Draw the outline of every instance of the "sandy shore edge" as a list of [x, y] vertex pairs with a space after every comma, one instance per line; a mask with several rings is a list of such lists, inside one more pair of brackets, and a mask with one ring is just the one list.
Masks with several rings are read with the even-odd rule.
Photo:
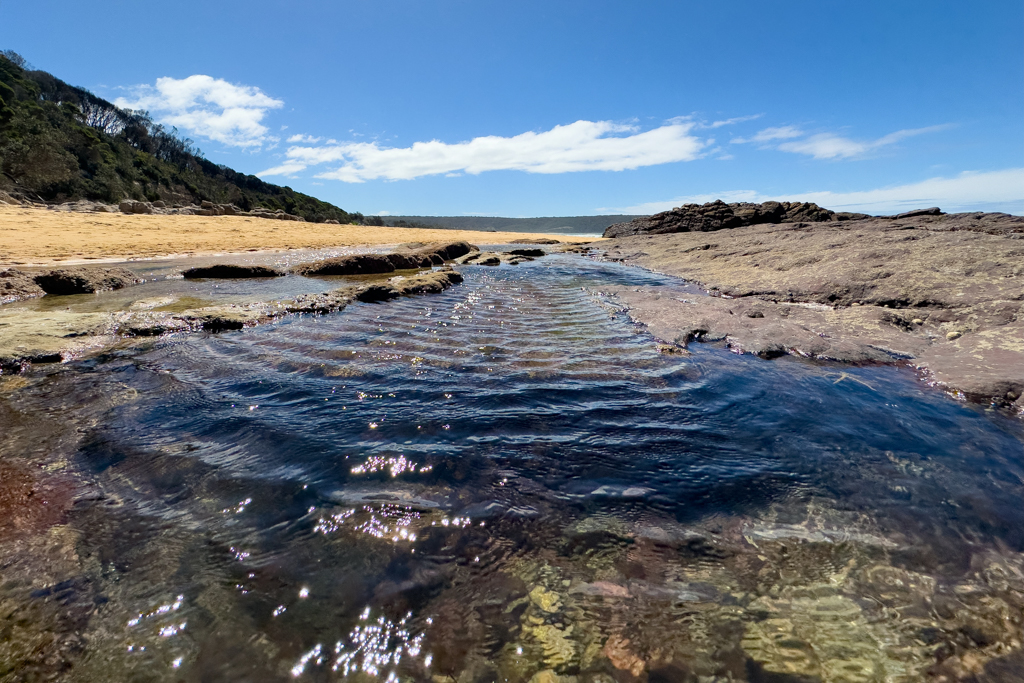
[[320, 249], [354, 247], [379, 247], [404, 243], [463, 240], [475, 244], [505, 244], [524, 239], [555, 239], [565, 243], [593, 242], [596, 236], [407, 228], [309, 223], [228, 216], [177, 216], [65, 212], [0, 204], [0, 267], [94, 264], [139, 260], [219, 255], [231, 256], [302, 249]]

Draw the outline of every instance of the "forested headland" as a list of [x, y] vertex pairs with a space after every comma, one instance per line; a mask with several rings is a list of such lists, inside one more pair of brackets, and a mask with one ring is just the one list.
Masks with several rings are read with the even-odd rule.
[[349, 212], [288, 187], [277, 186], [206, 159], [192, 141], [153, 121], [146, 111], [124, 110], [84, 89], [73, 86], [46, 72], [32, 69], [19, 54], [0, 51], [0, 190], [22, 200], [50, 203], [90, 200], [115, 204], [125, 199], [182, 205], [202, 203], [232, 204], [246, 211], [261, 207], [299, 216], [310, 222], [363, 223], [363, 215]]

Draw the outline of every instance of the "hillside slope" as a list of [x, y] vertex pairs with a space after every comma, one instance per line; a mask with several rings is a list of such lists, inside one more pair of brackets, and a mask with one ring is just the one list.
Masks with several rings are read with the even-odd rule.
[[28, 70], [18, 54], [0, 52], [0, 190], [22, 199], [51, 203], [92, 200], [115, 204], [124, 199], [163, 201], [169, 205], [198, 204], [205, 200], [220, 204], [233, 204], [247, 211], [257, 207], [284, 211], [314, 222], [336, 220], [342, 223], [361, 222], [362, 217], [286, 187], [280, 187], [207, 160], [191, 142], [153, 122], [146, 112], [123, 110], [85, 90], [70, 85], [43, 71]]

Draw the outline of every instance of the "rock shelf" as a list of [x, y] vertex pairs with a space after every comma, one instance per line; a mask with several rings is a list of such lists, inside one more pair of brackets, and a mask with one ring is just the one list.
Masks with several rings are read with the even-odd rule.
[[628, 236], [595, 245], [606, 258], [685, 278], [708, 290], [712, 297], [672, 297], [650, 290], [623, 287], [613, 292], [658, 338], [684, 346], [692, 341], [723, 341], [737, 351], [772, 357], [788, 354], [838, 361], [907, 363], [960, 398], [1024, 410], [1024, 218], [1002, 214], [938, 214], [932, 208], [896, 217], [748, 225], [711, 232], [694, 231]]

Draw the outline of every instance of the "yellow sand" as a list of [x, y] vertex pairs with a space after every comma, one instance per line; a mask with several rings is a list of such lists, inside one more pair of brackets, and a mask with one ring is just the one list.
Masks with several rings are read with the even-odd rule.
[[592, 237], [523, 233], [425, 229], [321, 224], [242, 217], [168, 216], [62, 212], [0, 204], [0, 265], [70, 263], [98, 260], [121, 260], [172, 255], [229, 253], [247, 251], [382, 245], [443, 240], [465, 240], [475, 244], [504, 244], [518, 239], [547, 237], [566, 242], [590, 242]]

